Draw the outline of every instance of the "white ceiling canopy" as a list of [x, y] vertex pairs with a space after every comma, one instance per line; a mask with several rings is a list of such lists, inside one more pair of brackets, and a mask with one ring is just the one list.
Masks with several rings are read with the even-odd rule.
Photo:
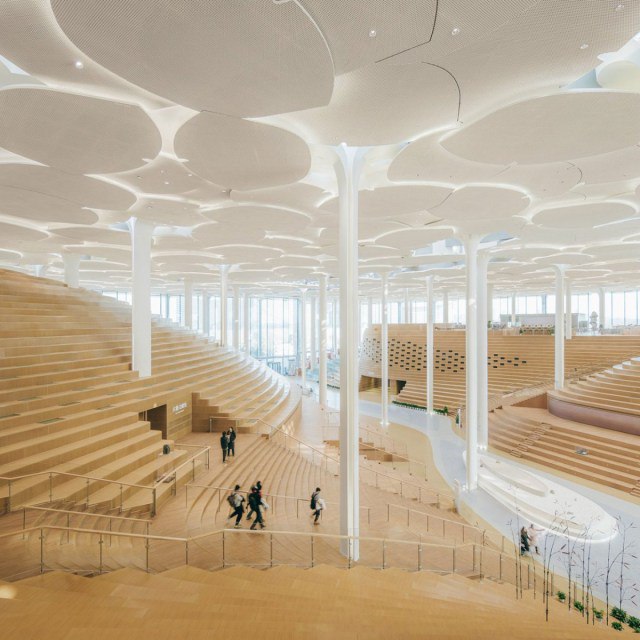
[[116, 74], [151, 92], [198, 111], [204, 110], [242, 117], [257, 117], [323, 105], [330, 100], [333, 84], [333, 68], [330, 53], [321, 33], [295, 2], [208, 0], [204, 2], [179, 2], [169, 0], [50, 0], [56, 19], [71, 41], [89, 57]]
[[186, 165], [191, 171], [212, 182], [231, 189], [246, 190], [277, 186], [296, 182], [306, 175], [312, 163], [308, 145], [298, 136], [273, 126], [210, 113], [200, 113], [184, 124], [177, 132], [174, 144], [176, 152], [180, 157], [186, 159]]
[[507, 106], [462, 129], [443, 141], [443, 146], [450, 152], [470, 160], [505, 165], [510, 163], [531, 164], [569, 160], [618, 150], [640, 141], [640, 119], [636, 118], [640, 107], [640, 95], [636, 94], [599, 90], [566, 92], [528, 100]]
[[161, 141], [160, 133], [144, 111], [138, 107], [118, 102], [40, 88], [17, 88], [0, 91], [0, 146], [22, 156], [67, 172], [84, 174], [109, 173], [135, 168], [144, 164], [144, 158], [153, 158], [159, 153]]

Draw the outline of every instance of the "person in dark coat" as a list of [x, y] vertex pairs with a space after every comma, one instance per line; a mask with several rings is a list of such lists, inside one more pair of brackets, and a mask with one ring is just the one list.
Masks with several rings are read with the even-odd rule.
[[520, 554], [523, 555], [530, 551], [530, 543], [528, 534], [527, 529], [523, 526], [520, 532]]
[[228, 451], [226, 455], [235, 457], [235, 447], [236, 433], [233, 427], [231, 427], [228, 432]]
[[260, 525], [261, 529], [265, 528], [262, 517], [261, 510], [262, 505], [262, 501], [260, 493], [257, 488], [258, 487], [253, 487], [248, 499], [250, 508], [255, 514], [255, 518], [250, 528], [250, 529], [255, 531], [256, 525]]
[[226, 432], [222, 432], [222, 434], [220, 438], [220, 445], [222, 450], [223, 460], [223, 464], [225, 464], [228, 451], [229, 444], [229, 440]]

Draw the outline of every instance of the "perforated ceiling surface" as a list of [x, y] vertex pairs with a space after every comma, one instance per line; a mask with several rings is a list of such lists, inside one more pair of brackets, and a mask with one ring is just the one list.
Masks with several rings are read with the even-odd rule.
[[[360, 270], [371, 289], [380, 288], [372, 273], [390, 272], [399, 286], [422, 288], [426, 272], [451, 289], [465, 286], [464, 256], [456, 244], [440, 242], [473, 234], [499, 241], [489, 278], [498, 287], [551, 287], [554, 280], [550, 265], [570, 261], [574, 286], [638, 286], [640, 226], [640, 97], [633, 54], [640, 59], [640, 41], [631, 40], [640, 28], [640, 0], [369, 0], [211, 0], [207, 2], [160, 0], [10, 0], [0, 5], [0, 99], [0, 264], [26, 270], [45, 264], [51, 277], [61, 277], [65, 251], [80, 254], [83, 283], [130, 286], [130, 238], [125, 224], [132, 215], [154, 223], [153, 286], [174, 292], [186, 276], [212, 290], [218, 286], [220, 264], [230, 264], [234, 281], [265, 291], [295, 292], [300, 282], [315, 282], [318, 273], [338, 275], [338, 191], [333, 144], [367, 147], [359, 191]], [[599, 77], [607, 86], [626, 87], [626, 92], [598, 87]]]
[[154, 157], [160, 150], [160, 134], [146, 114], [138, 107], [117, 102], [44, 89], [26, 88], [17, 88], [0, 91], [0, 145], [6, 149], [31, 159], [71, 173], [109, 173], [126, 170], [142, 165], [145, 157]]
[[247, 190], [288, 184], [302, 179], [308, 172], [310, 165], [310, 154], [307, 144], [298, 136], [272, 126], [209, 113], [201, 113], [182, 126], [176, 135], [175, 142], [176, 154], [186, 160], [186, 166], [203, 178], [232, 189]]
[[137, 85], [187, 107], [245, 117], [262, 116], [313, 107], [329, 102], [333, 83], [333, 71], [330, 53], [319, 31], [294, 2], [276, 4], [268, 1], [209, 0], [205, 2], [177, 2], [169, 0], [52, 0], [51, 4], [59, 24], [71, 40], [93, 60]]

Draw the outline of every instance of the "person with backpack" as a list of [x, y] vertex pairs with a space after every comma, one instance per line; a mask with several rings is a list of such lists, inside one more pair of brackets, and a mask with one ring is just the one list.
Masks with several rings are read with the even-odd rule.
[[221, 436], [220, 439], [220, 444], [222, 451], [223, 460], [223, 464], [226, 464], [226, 459], [228, 451], [229, 443], [228, 437], [226, 432], [223, 431]]
[[228, 434], [228, 449], [227, 456], [229, 457], [233, 455], [235, 458], [235, 441], [237, 435], [233, 427], [230, 427]]
[[314, 526], [319, 524], [318, 520], [320, 516], [322, 511], [325, 507], [324, 499], [320, 496], [321, 489], [320, 487], [316, 487], [315, 491], [311, 494], [310, 507], [312, 511], [312, 517], [314, 517]]
[[241, 528], [241, 520], [244, 513], [244, 509], [243, 504], [245, 500], [244, 496], [240, 493], [241, 485], [235, 485], [234, 492], [227, 497], [227, 501], [233, 510], [228, 516], [227, 521], [236, 516], [235, 528]]
[[261, 529], [265, 528], [262, 518], [261, 510], [262, 502], [261, 496], [259, 490], [255, 486], [249, 496], [249, 505], [251, 509], [255, 514], [255, 519], [250, 528], [250, 529], [255, 531], [256, 525], [260, 525]]

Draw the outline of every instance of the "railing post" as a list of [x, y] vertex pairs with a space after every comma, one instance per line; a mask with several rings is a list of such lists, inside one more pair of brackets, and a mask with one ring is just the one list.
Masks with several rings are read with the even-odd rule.
[[148, 536], [145, 541], [145, 549], [146, 561], [145, 559], [146, 565], [146, 572], [148, 573], [150, 572], [149, 561], [149, 557], [150, 541]]
[[429, 514], [426, 514], [426, 521], [427, 519], [426, 526], [427, 532], [429, 532]]
[[123, 510], [123, 486], [124, 485], [120, 484], [120, 502], [119, 513], [122, 514]]
[[7, 513], [11, 513], [12, 492], [12, 481], [8, 479], [8, 487], [7, 508]]
[[531, 588], [530, 581], [530, 571], [531, 565], [529, 564], [527, 564], [527, 589], [529, 589]]
[[40, 530], [40, 573], [43, 574], [44, 572], [44, 531], [42, 527]]
[[418, 545], [418, 571], [422, 571], [422, 545], [420, 542]]
[[206, 467], [208, 471], [210, 468], [210, 450], [208, 447], [206, 450]]
[[371, 510], [368, 506], [367, 510], [368, 518], [368, 525], [370, 525], [370, 516]]
[[499, 553], [499, 580], [502, 581], [503, 574], [502, 569], [502, 553]]
[[225, 532], [223, 529], [222, 534], [222, 568], [224, 569], [226, 565], [225, 560]]
[[195, 459], [192, 459], [192, 481], [195, 481]]
[[[109, 519], [109, 531], [111, 535], [112, 532], [112, 519]], [[112, 535], [109, 536], [109, 545], [111, 548], [112, 544]]]
[[296, 517], [299, 518], [299, 504], [300, 500], [296, 498]]
[[273, 533], [270, 533], [270, 567], [273, 567]]
[[104, 534], [100, 533], [99, 540], [99, 574], [103, 574], [103, 535]]
[[151, 514], [154, 518], [157, 512], [156, 509], [156, 504], [157, 492], [156, 487], [153, 487], [152, 492], [152, 512]]
[[22, 538], [24, 541], [25, 537], [25, 534], [24, 534], [26, 527], [26, 507], [23, 507], [23, 534]]
[[185, 565], [189, 566], [189, 542], [187, 539], [185, 542]]
[[90, 482], [88, 478], [87, 477], [86, 484], [86, 505], [88, 509], [89, 503], [89, 488]]
[[463, 545], [465, 542], [465, 531], [466, 527], [463, 523], [462, 528], [462, 539]]
[[390, 503], [387, 503], [387, 522], [390, 522]]
[[472, 567], [472, 571], [475, 572], [476, 564], [476, 546], [477, 545], [473, 544], [473, 550]]
[[313, 533], [310, 538], [311, 546], [311, 568], [315, 567], [314, 566], [314, 538]]
[[383, 571], [385, 569], [386, 555], [386, 542], [383, 538], [382, 545], [382, 567]]
[[70, 514], [67, 514], [67, 541], [69, 544], [70, 540]]

